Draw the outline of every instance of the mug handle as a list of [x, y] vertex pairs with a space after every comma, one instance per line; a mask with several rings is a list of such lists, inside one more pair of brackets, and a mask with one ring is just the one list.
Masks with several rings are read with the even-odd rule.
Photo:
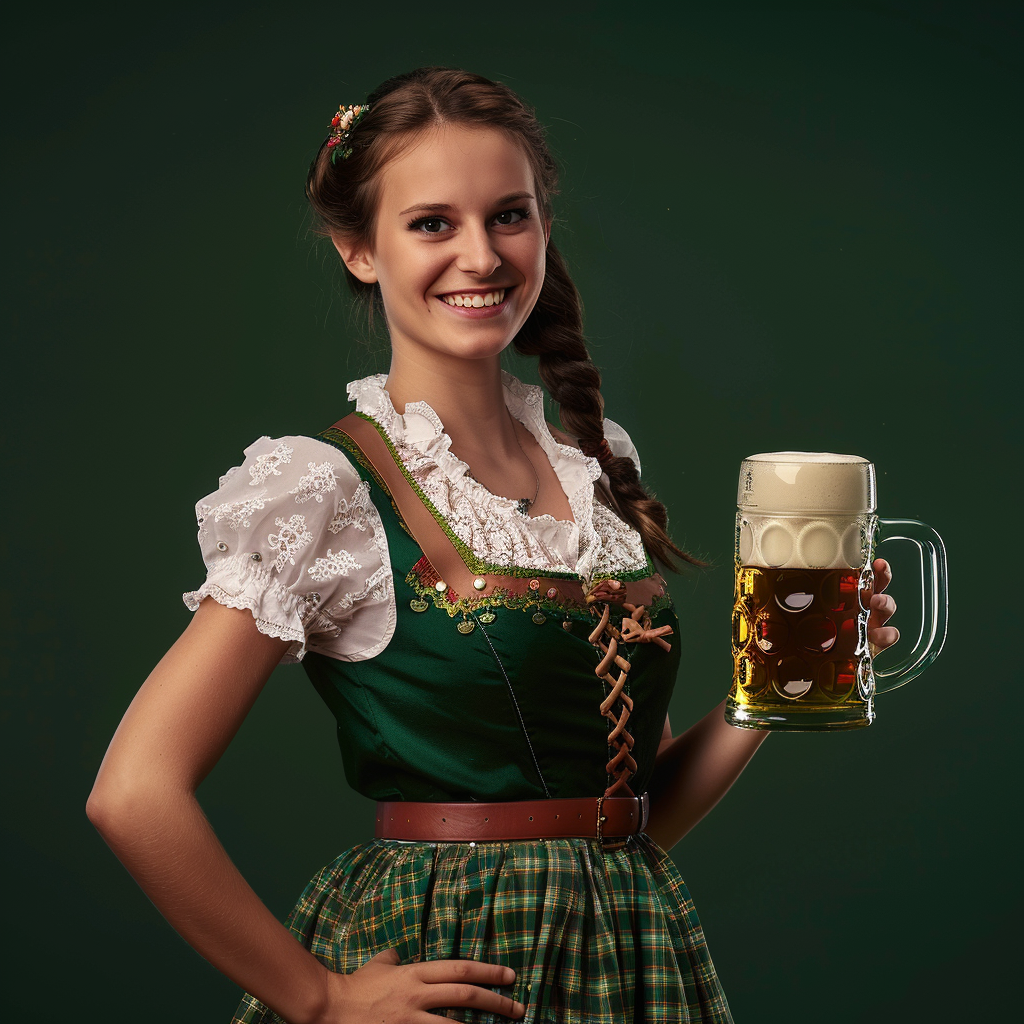
[[905, 684], [920, 674], [939, 656], [946, 638], [948, 606], [946, 553], [942, 539], [934, 529], [918, 521], [907, 519], [879, 519], [878, 523], [884, 534], [876, 539], [878, 544], [899, 540], [909, 541], [917, 547], [921, 558], [922, 622], [917, 639], [913, 647], [904, 659], [891, 667], [883, 669], [873, 668], [878, 693], [886, 692]]

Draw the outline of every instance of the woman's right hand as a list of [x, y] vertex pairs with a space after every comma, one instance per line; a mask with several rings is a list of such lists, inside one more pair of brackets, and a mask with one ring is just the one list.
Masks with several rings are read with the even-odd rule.
[[487, 986], [508, 986], [516, 979], [512, 968], [471, 960], [435, 960], [402, 965], [397, 951], [392, 948], [380, 952], [351, 974], [328, 974], [327, 1010], [319, 1024], [367, 1024], [383, 1020], [387, 1024], [436, 1024], [437, 1015], [427, 1012], [431, 1009], [465, 1007], [498, 1014], [517, 1020], [523, 1017], [526, 1007], [510, 998], [492, 991]]

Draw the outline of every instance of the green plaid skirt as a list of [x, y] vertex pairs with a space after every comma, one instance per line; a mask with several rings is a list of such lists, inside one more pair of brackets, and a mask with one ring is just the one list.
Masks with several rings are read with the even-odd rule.
[[[708, 1022], [723, 1024], [733, 1021], [687, 888], [667, 853], [641, 834], [616, 847], [604, 848], [599, 840], [578, 839], [477, 843], [409, 843], [379, 839], [349, 849], [310, 882], [286, 923], [295, 936], [331, 970], [348, 974], [384, 948], [396, 947], [404, 963], [433, 959], [470, 958], [511, 966], [518, 973], [511, 995], [526, 1005], [529, 1024], [596, 1024]], [[280, 1024], [281, 1018], [251, 996], [244, 997], [233, 1024]], [[509, 1019], [465, 1008], [434, 1011], [455, 1020], [490, 1024]]]

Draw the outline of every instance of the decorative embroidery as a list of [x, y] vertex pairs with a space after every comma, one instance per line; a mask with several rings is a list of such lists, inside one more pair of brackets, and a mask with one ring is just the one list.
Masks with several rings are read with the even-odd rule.
[[277, 534], [268, 534], [268, 542], [273, 550], [279, 552], [272, 565], [279, 573], [286, 563], [295, 564], [295, 554], [305, 545], [313, 540], [313, 534], [306, 529], [306, 521], [305, 516], [297, 514], [291, 516], [287, 521], [279, 517], [275, 519], [275, 525], [280, 528]]
[[298, 485], [288, 493], [295, 495], [295, 503], [304, 503], [312, 499], [318, 503], [322, 503], [324, 494], [332, 492], [337, 488], [337, 479], [333, 464], [329, 462], [318, 463], [310, 462], [306, 465], [310, 472], [300, 477]]
[[346, 576], [354, 570], [362, 568], [361, 564], [344, 548], [335, 553], [328, 547], [325, 557], [317, 557], [312, 566], [306, 570], [312, 579], [318, 582], [323, 582], [338, 576]]
[[270, 452], [258, 456], [253, 464], [249, 469], [251, 480], [249, 486], [257, 486], [263, 484], [271, 475], [280, 476], [281, 472], [278, 466], [290, 463], [294, 450], [282, 442]]
[[502, 607], [512, 610], [541, 612], [546, 610], [549, 614], [592, 621], [593, 616], [583, 603], [583, 592], [581, 587], [579, 603], [568, 600], [553, 588], [555, 597], [527, 587], [521, 592], [515, 592], [506, 587], [496, 587], [486, 596], [474, 594], [464, 596], [457, 594], [451, 586], [441, 593], [435, 588], [440, 578], [428, 559], [424, 555], [407, 574], [405, 581], [419, 596], [421, 600], [428, 601], [452, 617], [469, 614], [479, 609], [489, 607]]
[[363, 533], [367, 530], [372, 504], [370, 497], [370, 490], [368, 481], [361, 481], [350, 501], [339, 495], [335, 514], [326, 527], [333, 534], [338, 534], [345, 526], [352, 526]]
[[254, 512], [263, 509], [266, 504], [266, 491], [264, 490], [251, 498], [241, 501], [223, 503], [211, 509], [203, 505], [206, 510], [199, 520], [201, 527], [212, 516], [214, 522], [220, 522], [226, 520], [228, 527], [234, 530], [251, 527], [251, 517]]

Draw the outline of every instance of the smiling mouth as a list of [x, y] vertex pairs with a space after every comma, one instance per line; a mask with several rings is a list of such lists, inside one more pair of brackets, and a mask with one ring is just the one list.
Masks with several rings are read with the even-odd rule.
[[451, 306], [478, 308], [500, 305], [504, 302], [508, 289], [503, 288], [483, 293], [449, 293], [438, 296], [442, 301]]

